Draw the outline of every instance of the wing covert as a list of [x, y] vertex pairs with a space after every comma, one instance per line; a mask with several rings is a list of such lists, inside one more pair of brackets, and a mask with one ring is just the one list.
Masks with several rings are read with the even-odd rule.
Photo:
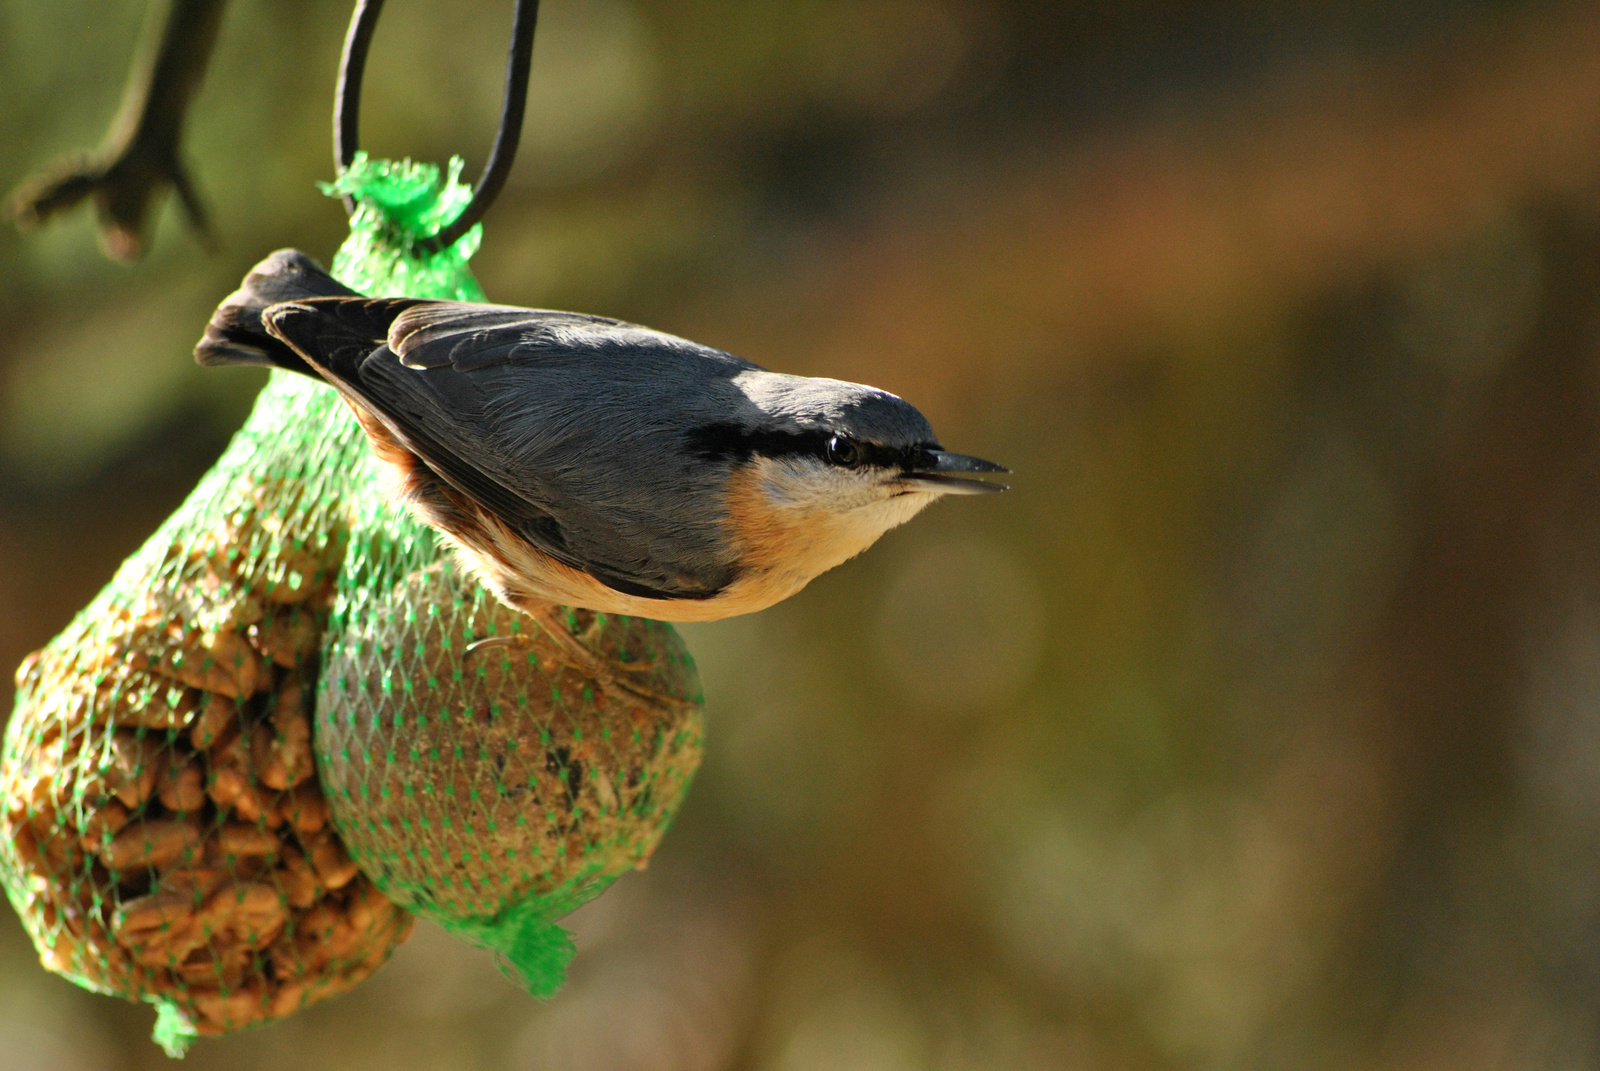
[[574, 313], [455, 302], [432, 302], [412, 309], [395, 320], [388, 331], [389, 345], [405, 367], [419, 369], [450, 367], [465, 373], [560, 351], [571, 341], [574, 332], [586, 329], [629, 328], [620, 321]]
[[[462, 371], [458, 362], [419, 370], [405, 366], [389, 346], [380, 346], [361, 363], [357, 380], [346, 388], [441, 478], [488, 510], [550, 557], [590, 574], [616, 590], [638, 596], [661, 599], [704, 599], [715, 595], [730, 578], [697, 570], [672, 572], [626, 536], [603, 523], [592, 503], [582, 503], [562, 487], [558, 466], [543, 467], [518, 457], [515, 438], [492, 417], [493, 397], [470, 371]], [[512, 372], [525, 390], [539, 389], [540, 370], [523, 362], [516, 369], [499, 369], [502, 378]]]

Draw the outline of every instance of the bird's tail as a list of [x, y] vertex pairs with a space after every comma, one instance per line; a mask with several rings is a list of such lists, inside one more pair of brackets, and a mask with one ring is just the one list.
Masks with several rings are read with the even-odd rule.
[[358, 297], [357, 292], [341, 284], [312, 259], [297, 250], [287, 249], [276, 251], [253, 268], [239, 288], [216, 309], [194, 354], [198, 363], [204, 366], [255, 365], [273, 366], [320, 378], [294, 349], [270, 333], [261, 316], [268, 307], [283, 303], [330, 297]]

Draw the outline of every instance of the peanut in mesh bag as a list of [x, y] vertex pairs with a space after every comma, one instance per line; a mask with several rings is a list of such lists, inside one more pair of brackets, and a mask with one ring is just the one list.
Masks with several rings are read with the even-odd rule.
[[161, 1040], [176, 1052], [195, 1034], [217, 1034], [275, 1018], [351, 987], [380, 966], [411, 929], [411, 916], [384, 897], [348, 858], [317, 780], [311, 741], [312, 700], [320, 648], [349, 534], [335, 493], [269, 432], [291, 400], [268, 396], [222, 460], [185, 504], [60, 636], [27, 660], [17, 674], [18, 695], [0, 759], [0, 875], [46, 966], [96, 991], [158, 1004]]

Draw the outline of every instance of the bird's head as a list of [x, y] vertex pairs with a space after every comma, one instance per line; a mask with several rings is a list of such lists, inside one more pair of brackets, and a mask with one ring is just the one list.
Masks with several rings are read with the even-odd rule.
[[704, 425], [691, 432], [691, 446], [700, 457], [730, 461], [729, 512], [733, 524], [757, 558], [771, 558], [771, 565], [814, 576], [865, 550], [886, 531], [908, 520], [941, 496], [986, 494], [1007, 490], [1005, 485], [974, 478], [979, 474], [1008, 472], [1002, 465], [943, 450], [926, 418], [913, 406], [893, 394], [859, 384], [749, 370], [733, 378], [748, 404], [737, 407], [735, 420]]

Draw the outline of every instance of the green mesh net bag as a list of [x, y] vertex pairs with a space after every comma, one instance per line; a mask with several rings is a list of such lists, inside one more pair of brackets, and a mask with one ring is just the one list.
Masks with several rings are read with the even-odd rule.
[[[385, 477], [348, 409], [329, 386], [275, 371], [244, 427], [185, 502], [58, 637], [24, 662], [0, 760], [0, 879], [47, 967], [90, 989], [157, 1005], [156, 1038], [175, 1056], [197, 1035], [218, 1034], [277, 1018], [355, 985], [383, 963], [410, 931], [413, 910], [500, 954], [508, 973], [541, 996], [559, 987], [573, 947], [555, 920], [649, 857], [686, 792], [699, 758], [703, 715], [695, 669], [675, 631], [660, 623], [565, 610], [568, 625], [602, 655], [634, 666], [657, 700], [598, 693], [532, 620], [507, 609], [453, 564], [434, 533], [385, 501]], [[358, 160], [329, 192], [353, 194], [359, 207], [333, 273], [373, 296], [483, 298], [466, 265], [482, 230], [431, 258], [409, 256], [407, 240], [454, 216], [471, 191], [431, 166]]]
[[[660, 702], [625, 693], [600, 694], [593, 681], [562, 661], [561, 646], [454, 566], [433, 533], [386, 503], [376, 462], [362, 452], [367, 477], [353, 495], [353, 532], [330, 625], [316, 704], [316, 752], [336, 824], [356, 862], [392, 900], [499, 954], [508, 973], [539, 996], [555, 992], [573, 952], [569, 937], [552, 921], [599, 893], [620, 874], [645, 864], [686, 793], [702, 752], [703, 700], [693, 663], [675, 630], [663, 622], [566, 610], [567, 624], [603, 657], [638, 669], [631, 678]], [[406, 253], [412, 238], [435, 232], [471, 198], [456, 158], [444, 183], [431, 165], [373, 163], [361, 155], [329, 193], [354, 195], [360, 206], [332, 271], [348, 285], [369, 294], [484, 300], [466, 265], [482, 234], [476, 227], [451, 248], [424, 260]], [[355, 438], [355, 421], [341, 411], [340, 419]]]

